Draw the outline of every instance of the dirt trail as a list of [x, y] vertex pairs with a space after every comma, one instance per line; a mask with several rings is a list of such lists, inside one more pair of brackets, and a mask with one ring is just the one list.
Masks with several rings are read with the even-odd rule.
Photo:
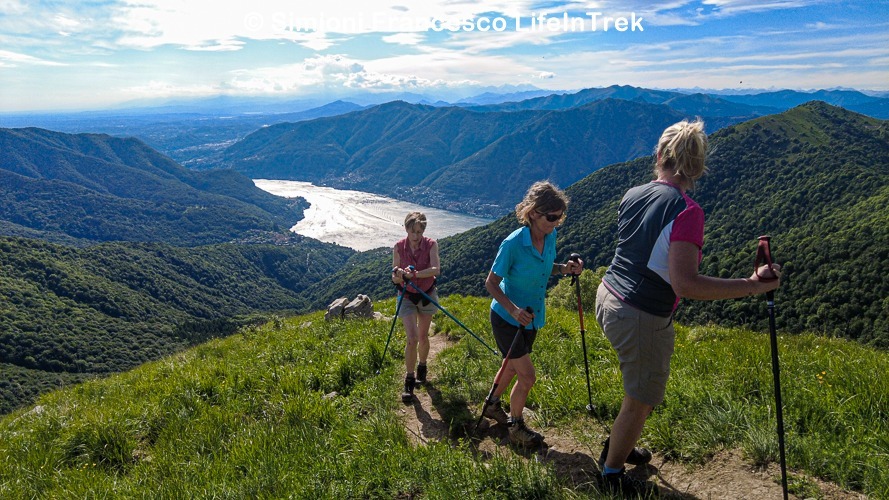
[[[656, 452], [651, 464], [633, 468], [628, 465], [628, 473], [641, 478], [647, 478], [659, 484], [661, 498], [701, 499], [782, 499], [779, 466], [773, 463], [766, 469], [754, 467], [745, 461], [738, 450], [720, 452], [705, 465], [695, 467], [668, 461]], [[484, 419], [476, 434], [482, 439], [476, 442], [479, 455], [484, 456], [509, 453], [523, 456], [527, 459], [550, 463], [561, 477], [569, 478], [578, 491], [596, 492], [600, 472], [596, 461], [601, 450], [599, 441], [583, 443], [575, 437], [561, 433], [558, 428], [537, 428], [546, 436], [544, 445], [536, 450], [526, 451], [510, 446], [506, 427]], [[415, 401], [401, 410], [409, 437], [418, 447], [432, 441], [449, 440], [449, 427], [435, 407], [441, 401], [440, 394], [435, 387], [435, 357], [452, 343], [444, 332], [430, 336], [429, 383], [415, 391]], [[809, 478], [822, 490], [818, 498], [831, 499], [867, 499], [864, 495], [843, 490], [833, 484]], [[526, 408], [526, 420], [534, 422], [532, 411]], [[469, 408], [477, 418], [478, 408]]]

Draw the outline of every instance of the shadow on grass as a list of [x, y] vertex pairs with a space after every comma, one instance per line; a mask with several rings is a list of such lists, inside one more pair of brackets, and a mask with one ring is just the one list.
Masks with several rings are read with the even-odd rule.
[[650, 462], [649, 464], [637, 466], [627, 471], [627, 474], [641, 480], [649, 480], [655, 476], [658, 480], [658, 484], [661, 498], [696, 500], [700, 498], [689, 493], [678, 490], [675, 486], [668, 482], [664, 477], [660, 475], [660, 470]]
[[[601, 470], [596, 459], [586, 453], [579, 451], [562, 451], [564, 438], [553, 438], [552, 444], [545, 439], [543, 445], [532, 447], [513, 445], [509, 439], [508, 426], [501, 424], [497, 424], [485, 418], [476, 429], [474, 420], [464, 428], [470, 439], [472, 448], [481, 459], [489, 459], [492, 455], [491, 451], [484, 450], [480, 447], [487, 437], [498, 447], [508, 450], [528, 460], [533, 460], [551, 465], [555, 473], [574, 491], [601, 494], [607, 496], [606, 489], [602, 481]], [[657, 479], [660, 498], [691, 500], [699, 500], [697, 496], [679, 490], [660, 475], [660, 471], [653, 463], [634, 467], [630, 465], [626, 473], [637, 479], [645, 481]], [[564, 443], [569, 448], [575, 447]], [[616, 498], [621, 498], [619, 494]]]
[[[543, 445], [531, 448], [511, 445], [509, 438], [508, 427], [485, 418], [478, 419], [482, 410], [481, 405], [471, 406], [463, 399], [446, 398], [433, 382], [429, 381], [422, 386], [439, 418], [424, 407], [420, 398], [415, 397], [411, 404], [420, 425], [418, 440], [422, 442], [437, 441], [447, 441], [455, 446], [469, 445], [469, 450], [481, 461], [491, 460], [501, 450], [507, 450], [526, 459], [548, 464], [565, 485], [574, 490], [600, 496], [605, 490], [601, 477], [601, 471], [595, 458], [581, 451], [574, 451], [577, 443], [570, 443], [570, 438], [553, 437], [551, 444], [544, 440]], [[670, 498], [694, 500], [699, 498], [677, 490], [662, 478], [658, 467], [649, 464], [630, 468], [628, 474], [643, 481], [659, 477], [660, 498]], [[484, 444], [488, 437], [493, 442], [494, 448]]]

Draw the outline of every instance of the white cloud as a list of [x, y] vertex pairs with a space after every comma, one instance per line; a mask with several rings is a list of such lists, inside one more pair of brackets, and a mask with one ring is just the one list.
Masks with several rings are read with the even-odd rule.
[[336, 44], [337, 39], [331, 38], [322, 33], [308, 33], [304, 34], [296, 34], [292, 36], [295, 42], [309, 49], [320, 52], [325, 50]]
[[565, 35], [558, 31], [536, 30], [535, 31], [485, 32], [457, 32], [447, 42], [443, 42], [440, 46], [470, 54], [476, 54], [487, 53], [505, 49], [509, 49], [524, 45], [532, 46], [546, 45]]
[[116, 41], [122, 46], [145, 49], [166, 45], [178, 45], [191, 48], [212, 46], [216, 45], [231, 46], [236, 39], [247, 31], [243, 17], [227, 8], [220, 8], [218, 3], [205, 0], [178, 1], [160, 0], [134, 1], [126, 0], [117, 10], [112, 19], [122, 34]]
[[813, 23], [808, 23], [805, 25], [806, 29], [819, 30], [823, 30], [832, 28], [832, 26], [820, 21]]
[[477, 54], [442, 48], [428, 48], [423, 54], [408, 54], [365, 61], [363, 64], [369, 72], [391, 75], [420, 75], [423, 79], [433, 82], [446, 82], [469, 81], [486, 85], [500, 85], [505, 82], [514, 83], [522, 83], [530, 80], [541, 71], [531, 65], [526, 64], [514, 57], [503, 55]]
[[808, 0], [772, 0], [768, 1], [754, 0], [704, 0], [702, 4], [713, 6], [717, 15], [733, 15], [767, 11], [799, 8], [823, 2]]
[[[0, 15], [0, 42], [5, 42], [4, 36], [17, 36], [19, 43], [33, 43], [30, 34], [35, 34], [45, 43], [54, 44], [59, 53], [83, 52], [89, 48], [134, 49], [149, 50], [163, 46], [178, 46], [188, 50], [211, 51], [238, 51], [250, 40], [290, 40], [315, 51], [325, 51], [347, 40], [349, 36], [374, 32], [386, 34], [386, 43], [419, 46], [425, 41], [430, 20], [450, 18], [463, 19], [492, 14], [506, 16], [510, 21], [516, 17], [544, 14], [556, 16], [570, 11], [573, 16], [583, 17], [585, 12], [598, 11], [606, 15], [628, 15], [634, 12], [645, 18], [647, 24], [664, 26], [697, 24], [701, 22], [690, 10], [693, 2], [681, 1], [652, 4], [639, 1], [621, 2], [614, 0], [595, 2], [577, 1], [540, 3], [534, 0], [499, 0], [478, 2], [441, 0], [421, 0], [400, 4], [387, 0], [367, 0], [358, 4], [354, 2], [317, 2], [310, 6], [286, 0], [265, 0], [261, 2], [229, 2], [221, 6], [217, 0], [121, 0], [116, 3], [90, 3], [37, 1], [27, 4], [19, 0], [0, 0], [0, 11], [10, 14], [5, 19]], [[503, 32], [501, 36], [463, 40], [466, 50], [491, 50], [523, 43], [544, 44], [559, 38], [559, 33], [538, 31], [515, 36]], [[790, 8], [807, 4], [798, 0], [772, 0], [764, 3], [751, 0], [705, 0], [715, 15]], [[2, 43], [8, 48], [15, 48], [15, 44]]]
[[184, 47], [184, 50], [210, 52], [223, 52], [240, 50], [245, 44], [245, 42], [238, 40], [224, 40], [222, 41], [218, 41], [207, 44], [195, 46], [188, 46]]
[[4, 50], [0, 50], [0, 61], [5, 62], [7, 67], [11, 67], [21, 65], [52, 66], [66, 66], [66, 64], [53, 61], [46, 60], [25, 54], [18, 53]]
[[221, 86], [225, 90], [243, 91], [253, 93], [285, 93], [314, 88], [341, 87], [346, 82], [357, 79], [356, 75], [363, 74], [365, 70], [360, 62], [340, 55], [326, 55], [307, 59], [300, 63], [277, 66], [237, 70], [232, 72], [232, 77]]
[[20, 0], [0, 0], [0, 15], [7, 16], [13, 16], [22, 14], [27, 12], [27, 6], [24, 1]]
[[[45, 106], [46, 96], [91, 102], [156, 95], [211, 95], [215, 93], [298, 93], [337, 89], [452, 89], [461, 85], [542, 84], [561, 89], [627, 84], [653, 87], [736, 86], [738, 82], [768, 81], [767, 85], [887, 88], [889, 52], [885, 44], [888, 28], [863, 4], [842, 0], [826, 4], [824, 0], [665, 0], [654, 3], [637, 0], [570, 0], [562, 3], [539, 0], [415, 0], [397, 3], [387, 0], [312, 3], [287, 0], [220, 2], [216, 0], [107, 0], [83, 2], [72, 0], [0, 0], [0, 87], [10, 105], [25, 107], [28, 95], [37, 106]], [[546, 30], [514, 31], [512, 21], [516, 16], [545, 15], [556, 18], [564, 13], [583, 18], [586, 12], [602, 12], [603, 16], [635, 15], [644, 18], [645, 34], [567, 33]], [[481, 15], [507, 17], [510, 27], [504, 32], [427, 32], [430, 19], [475, 18]]]
[[678, 0], [654, 3], [637, 0], [624, 1], [612, 0], [607, 0], [603, 2], [598, 2], [594, 9], [606, 12], [622, 12], [627, 13], [634, 12], [645, 18], [647, 24], [654, 26], [696, 26], [714, 19], [726, 18], [748, 14], [800, 8], [824, 3], [831, 0], [729, 0]]
[[[211, 42], [223, 42], [234, 39], [292, 39], [296, 35], [311, 33], [327, 35], [357, 34], [373, 32], [390, 33], [425, 32], [430, 19], [448, 16], [471, 17], [486, 11], [502, 11], [529, 8], [533, 4], [528, 0], [517, 2], [452, 2], [445, 0], [424, 0], [396, 6], [389, 0], [368, 0], [357, 5], [353, 2], [327, 2], [310, 6], [283, 0], [229, 3], [222, 9], [216, 0], [123, 0], [113, 19], [123, 33], [119, 41], [124, 46], [148, 48], [169, 44], [188, 46], [203, 46]], [[390, 40], [390, 43], [408, 43], [416, 39], [401, 37]], [[304, 42], [320, 48], [321, 38], [317, 36]]]
[[[342, 55], [328, 55], [309, 58], [301, 63], [281, 66], [239, 70], [232, 73], [232, 77], [220, 86], [221, 90], [256, 93], [287, 93], [326, 90], [341, 91], [346, 89], [418, 91], [453, 88], [484, 83], [471, 77], [474, 73], [485, 75], [485, 67], [496, 65], [505, 68], [504, 60], [488, 58], [481, 60], [474, 58], [464, 58], [455, 53], [449, 57], [445, 52], [432, 55], [428, 54], [388, 58], [383, 60], [361, 61]], [[522, 73], [529, 75], [533, 73], [529, 68], [521, 68]], [[512, 82], [516, 80], [516, 74], [509, 70]], [[500, 79], [492, 79], [492, 83], [501, 83]], [[509, 68], [516, 67], [510, 63]]]
[[417, 45], [423, 41], [424, 41], [425, 37], [416, 33], [400, 33], [392, 35], [384, 36], [383, 35], [382, 40], [388, 43], [406, 45]]

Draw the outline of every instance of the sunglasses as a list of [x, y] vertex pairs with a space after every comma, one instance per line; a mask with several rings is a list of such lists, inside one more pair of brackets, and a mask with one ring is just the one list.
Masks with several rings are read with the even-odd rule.
[[550, 214], [542, 213], [538, 211], [538, 213], [542, 216], [549, 222], [556, 222], [561, 219], [564, 215], [564, 212], [560, 214]]

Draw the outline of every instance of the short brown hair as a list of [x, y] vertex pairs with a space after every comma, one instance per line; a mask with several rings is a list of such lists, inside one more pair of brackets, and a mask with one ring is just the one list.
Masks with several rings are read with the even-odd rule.
[[549, 181], [536, 181], [529, 189], [525, 195], [524, 199], [515, 207], [515, 213], [519, 222], [524, 225], [530, 225], [530, 215], [531, 211], [537, 211], [538, 213], [545, 214], [560, 210], [564, 212], [561, 220], [564, 220], [567, 209], [569, 198], [559, 189]]
[[410, 212], [406, 217], [404, 221], [404, 225], [405, 229], [409, 231], [415, 224], [419, 224], [421, 229], [425, 231], [427, 224], [427, 220], [425, 214], [418, 212]]

